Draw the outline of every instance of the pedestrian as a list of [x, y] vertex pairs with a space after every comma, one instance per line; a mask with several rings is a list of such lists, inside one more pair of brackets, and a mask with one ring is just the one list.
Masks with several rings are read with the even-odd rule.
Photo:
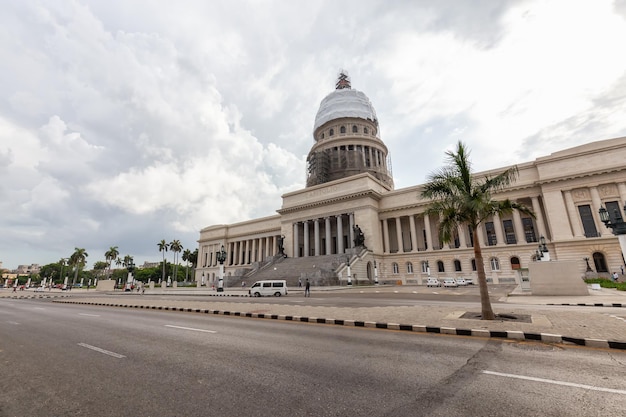
[[308, 277], [306, 280], [305, 287], [305, 291], [304, 293], [305, 297], [310, 297], [310, 283]]
[[621, 274], [624, 275], [624, 266], [622, 265], [620, 266], [621, 272]]
[[618, 281], [618, 276], [617, 272], [614, 272], [612, 276], [613, 277], [613, 281], [616, 282]]
[[302, 282], [300, 278], [298, 280], [298, 287], [301, 288], [302, 286]]
[[142, 285], [141, 288], [141, 294], [142, 296], [145, 292], [145, 285]]

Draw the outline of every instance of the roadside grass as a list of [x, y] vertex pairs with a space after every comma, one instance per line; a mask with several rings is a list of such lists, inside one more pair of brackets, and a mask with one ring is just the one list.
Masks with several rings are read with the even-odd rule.
[[619, 282], [617, 283], [609, 279], [599, 278], [596, 278], [592, 279], [585, 279], [586, 284], [599, 284], [603, 288], [615, 288], [618, 290], [622, 291], [626, 291], [626, 282]]

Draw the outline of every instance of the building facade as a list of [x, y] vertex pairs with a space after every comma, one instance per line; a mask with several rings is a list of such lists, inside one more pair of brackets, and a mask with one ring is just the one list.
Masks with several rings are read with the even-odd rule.
[[[237, 285], [242, 280], [273, 276], [295, 280], [311, 277], [318, 285], [330, 283], [369, 283], [424, 284], [428, 274], [435, 277], [476, 277], [472, 246], [474, 237], [481, 243], [488, 281], [495, 283], [519, 282], [521, 272], [536, 260], [538, 245], [543, 236], [552, 260], [574, 260], [579, 264], [581, 274], [606, 275], [623, 270], [624, 261], [618, 241], [599, 219], [600, 206], [624, 217], [623, 206], [626, 196], [626, 137], [592, 142], [517, 165], [520, 176], [511, 186], [495, 195], [495, 199], [508, 199], [522, 203], [534, 210], [535, 218], [515, 212], [506, 216], [496, 216], [483, 223], [477, 237], [469, 229], [459, 228], [453, 242], [445, 243], [439, 238], [438, 219], [425, 213], [430, 201], [421, 198], [422, 185], [395, 190], [388, 150], [379, 135], [378, 122], [373, 106], [365, 94], [351, 88], [350, 79], [341, 73], [334, 91], [322, 100], [314, 124], [314, 143], [307, 159], [306, 188], [282, 196], [282, 205], [275, 215], [228, 225], [209, 226], [200, 231], [198, 264], [195, 279], [203, 284], [215, 285], [219, 269], [218, 253], [224, 248], [226, 285]], [[498, 174], [509, 167], [475, 174], [479, 176]], [[357, 238], [360, 234], [365, 239], [362, 245]]]

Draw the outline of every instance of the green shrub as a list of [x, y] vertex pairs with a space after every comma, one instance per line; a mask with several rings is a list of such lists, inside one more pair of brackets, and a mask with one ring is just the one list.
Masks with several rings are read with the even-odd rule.
[[622, 291], [626, 291], [626, 283], [622, 282], [621, 283], [617, 283], [609, 279], [601, 278], [596, 278], [592, 279], [585, 279], [586, 284], [599, 284], [603, 288], [615, 288], [618, 290]]

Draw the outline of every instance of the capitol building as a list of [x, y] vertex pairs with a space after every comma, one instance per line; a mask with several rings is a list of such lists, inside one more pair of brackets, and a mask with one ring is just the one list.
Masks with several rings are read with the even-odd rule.
[[[509, 199], [523, 204], [534, 210], [535, 218], [517, 212], [485, 221], [476, 237], [466, 228], [460, 227], [453, 241], [444, 244], [438, 236], [438, 217], [426, 214], [430, 201], [421, 197], [423, 184], [395, 190], [388, 150], [379, 133], [379, 121], [372, 103], [364, 93], [352, 88], [350, 78], [341, 73], [335, 89], [322, 100], [314, 120], [313, 144], [307, 158], [306, 188], [282, 195], [282, 204], [275, 215], [226, 225], [211, 225], [200, 230], [196, 281], [204, 285], [218, 285], [220, 260], [223, 256], [225, 285], [229, 287], [262, 279], [287, 279], [290, 286], [309, 278], [313, 285], [412, 284], [424, 285], [428, 275], [440, 278], [477, 277], [473, 249], [473, 239], [477, 238], [481, 244], [488, 283], [518, 283], [531, 262], [537, 262], [538, 247], [543, 241], [551, 259], [575, 261], [579, 265], [580, 275], [607, 276], [614, 271], [623, 272], [624, 261], [618, 240], [600, 220], [599, 209], [604, 206], [612, 216], [619, 215], [624, 218], [623, 206], [626, 199], [626, 138], [602, 140], [563, 150], [517, 165], [520, 175], [510, 186], [494, 195], [494, 199]], [[505, 166], [488, 172], [476, 172], [476, 176], [496, 175], [510, 167]]]

